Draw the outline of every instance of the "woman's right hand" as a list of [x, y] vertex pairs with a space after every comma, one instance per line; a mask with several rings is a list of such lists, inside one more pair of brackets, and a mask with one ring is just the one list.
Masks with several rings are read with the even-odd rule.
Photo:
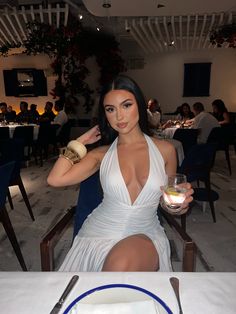
[[161, 127], [163, 129], [167, 129], [165, 128], [171, 127], [172, 123], [172, 121], [170, 120], [166, 121]]
[[101, 139], [101, 135], [100, 130], [98, 125], [96, 125], [85, 133], [83, 134], [79, 137], [76, 140], [85, 145], [90, 144], [91, 144], [95, 143]]

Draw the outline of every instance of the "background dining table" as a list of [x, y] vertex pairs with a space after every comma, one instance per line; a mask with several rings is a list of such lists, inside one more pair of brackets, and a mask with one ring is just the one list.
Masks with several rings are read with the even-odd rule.
[[15, 124], [1, 125], [0, 125], [1, 128], [1, 126], [10, 128], [9, 129], [9, 134], [10, 138], [13, 138], [13, 135], [16, 127], [20, 127], [31, 126], [35, 127], [33, 129], [33, 136], [35, 141], [38, 137], [39, 129], [39, 125], [35, 124], [21, 124], [13, 123]]
[[164, 139], [169, 142], [175, 147], [176, 153], [177, 158], [178, 166], [182, 166], [181, 165], [183, 161], [185, 156], [184, 153], [183, 146], [181, 142], [175, 139], [171, 138], [167, 139]]
[[66, 300], [60, 312], [62, 314], [69, 304], [79, 296], [89, 290], [98, 286], [110, 284], [127, 284], [141, 287], [151, 292], [159, 297], [171, 310], [175, 314], [179, 313], [178, 306], [175, 295], [169, 282], [169, 278], [173, 276], [178, 277], [180, 282], [180, 297], [184, 314], [221, 314], [223, 313], [232, 314], [236, 312], [236, 299], [235, 295], [236, 287], [236, 273], [217, 273], [213, 272], [191, 273], [177, 272], [173, 273], [149, 272], [86, 272], [80, 273], [58, 272], [0, 272], [0, 312], [4, 314], [22, 313], [23, 314], [49, 314], [55, 304], [58, 300], [72, 276], [76, 274], [80, 276], [78, 281]]
[[162, 134], [164, 138], [168, 139], [172, 139], [176, 130], [178, 129], [177, 127], [173, 126], [174, 127], [169, 127], [163, 130], [162, 129]]
[[[177, 158], [178, 166], [181, 166], [182, 162], [184, 159], [184, 153], [183, 146], [181, 142], [177, 140], [172, 138], [174, 134], [174, 133], [177, 128], [167, 128], [169, 129], [161, 130], [155, 130], [154, 132], [154, 136], [162, 140], [165, 140], [169, 142], [175, 147], [176, 153]], [[165, 133], [166, 130], [170, 130], [170, 134], [167, 136]]]

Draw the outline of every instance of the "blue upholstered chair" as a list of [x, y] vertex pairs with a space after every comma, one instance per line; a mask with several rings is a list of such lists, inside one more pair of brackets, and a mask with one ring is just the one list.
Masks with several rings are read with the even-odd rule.
[[10, 136], [9, 127], [7, 126], [3, 127], [0, 127], [0, 141], [5, 139], [9, 139]]
[[197, 129], [182, 129], [180, 128], [176, 130], [173, 136], [173, 139], [175, 139], [181, 142], [183, 147], [184, 152], [185, 156], [192, 147], [193, 146], [197, 144], [197, 139], [199, 132], [199, 130]]
[[19, 139], [21, 140], [24, 147], [25, 148], [27, 148], [27, 153], [25, 156], [25, 149], [24, 152], [23, 157], [25, 161], [26, 161], [30, 160], [31, 152], [31, 150], [33, 146], [33, 139], [34, 127], [32, 126], [28, 126], [28, 125], [26, 126], [17, 126], [14, 131], [13, 135], [13, 139]]
[[[60, 238], [62, 233], [70, 222], [73, 217], [74, 219], [74, 236], [77, 234], [87, 216], [92, 212], [92, 210], [98, 206], [102, 200], [103, 196], [102, 189], [100, 183], [99, 176], [99, 172], [97, 172], [87, 179], [80, 183], [80, 189], [77, 206], [70, 208], [61, 219], [43, 238], [40, 244], [41, 258], [41, 267], [43, 271], [48, 271], [54, 269], [53, 254], [54, 248]], [[185, 271], [193, 271], [195, 266], [195, 245], [192, 240], [185, 232], [171, 215], [163, 211], [162, 215], [170, 226], [176, 231], [183, 242], [183, 258], [182, 269]]]
[[[75, 237], [81, 227], [83, 223], [87, 217], [93, 210], [95, 208], [101, 203], [103, 196], [102, 188], [101, 187], [99, 177], [99, 172], [96, 172], [95, 174], [88, 178], [89, 179], [84, 180], [82, 184], [80, 184], [80, 191], [77, 204], [78, 208], [79, 209], [75, 211], [74, 230], [73, 237]], [[96, 193], [93, 192], [96, 191]]]
[[[187, 177], [187, 181], [191, 183], [195, 181], [204, 183], [205, 187], [194, 187], [194, 191], [193, 198], [198, 201], [205, 202], [209, 202], [211, 210], [212, 217], [214, 222], [216, 222], [216, 218], [214, 204], [215, 201], [218, 200], [219, 196], [217, 192], [211, 189], [210, 173], [212, 168], [215, 156], [216, 150], [216, 143], [208, 143], [206, 144], [198, 144], [192, 147], [187, 154], [182, 162], [181, 166], [178, 170], [179, 173], [184, 173]], [[181, 216], [181, 223], [184, 230], [186, 230], [186, 214]]]
[[207, 142], [208, 143], [215, 143], [216, 145], [216, 150], [219, 151], [223, 151], [225, 152], [225, 156], [229, 171], [230, 176], [232, 173], [230, 157], [229, 151], [229, 147], [233, 140], [233, 133], [234, 131], [232, 127], [230, 126], [223, 126], [221, 127], [216, 127], [212, 129], [208, 137]]
[[56, 134], [58, 129], [59, 129], [60, 125], [56, 124], [51, 124], [47, 122], [41, 122], [39, 128], [38, 138], [34, 141], [33, 152], [35, 159], [36, 165], [38, 162], [38, 156], [40, 159], [40, 166], [43, 166], [43, 158], [47, 159], [48, 158], [49, 146], [52, 145], [54, 149], [54, 151], [56, 151], [57, 145], [57, 138]]
[[[3, 164], [12, 161], [16, 162], [15, 163], [8, 186], [13, 186], [17, 185], [18, 186], [20, 190], [25, 203], [31, 217], [33, 221], [35, 220], [31, 206], [21, 177], [21, 168], [24, 157], [23, 158], [24, 152], [24, 144], [23, 144], [21, 139], [7, 139], [9, 140], [1, 141], [0, 146], [0, 164]], [[11, 197], [10, 191], [8, 188], [8, 199], [11, 207], [13, 210], [13, 203]]]
[[10, 162], [0, 166], [0, 179], [1, 177], [0, 184], [0, 220], [12, 245], [13, 248], [20, 264], [23, 270], [26, 271], [27, 269], [22, 255], [21, 250], [19, 245], [13, 228], [6, 209], [5, 205], [7, 194], [9, 182], [13, 171], [14, 171], [15, 162]]

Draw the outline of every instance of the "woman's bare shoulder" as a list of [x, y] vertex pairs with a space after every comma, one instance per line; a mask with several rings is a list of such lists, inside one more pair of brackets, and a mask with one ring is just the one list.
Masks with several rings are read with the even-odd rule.
[[152, 139], [154, 143], [157, 147], [161, 154], [165, 162], [166, 163], [175, 156], [176, 158], [176, 152], [174, 147], [173, 144], [167, 141], [160, 139], [158, 139], [154, 137], [152, 137]]

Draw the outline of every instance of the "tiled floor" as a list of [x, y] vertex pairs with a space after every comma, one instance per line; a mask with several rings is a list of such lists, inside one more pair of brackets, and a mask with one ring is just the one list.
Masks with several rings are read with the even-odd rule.
[[[236, 271], [236, 154], [231, 150], [232, 176], [229, 176], [223, 152], [217, 152], [216, 162], [212, 174], [213, 188], [219, 193], [220, 199], [215, 203], [217, 219], [217, 223], [213, 223], [211, 213], [208, 207], [204, 213], [200, 204], [195, 204], [191, 212], [187, 218], [187, 231], [191, 237], [195, 240], [198, 248], [198, 255], [196, 269], [198, 271]], [[50, 168], [52, 167], [54, 160], [53, 159], [44, 163], [43, 167], [35, 166], [33, 163], [27, 168], [22, 169], [22, 178], [30, 200], [36, 220], [32, 221], [27, 210], [17, 187], [12, 187], [11, 192], [15, 209], [11, 210], [7, 203], [7, 207], [12, 223], [21, 246], [23, 255], [28, 269], [32, 271], [37, 271], [41, 270], [39, 245], [42, 237], [66, 210], [68, 208], [76, 204], [79, 188], [78, 186], [56, 189], [48, 186], [46, 182], [46, 178]], [[1, 225], [0, 226], [0, 271], [19, 271], [21, 269], [10, 244]], [[61, 263], [71, 242], [72, 230], [71, 225], [56, 249], [56, 267]], [[179, 271], [180, 267], [179, 257], [175, 250], [178, 245], [176, 242], [175, 235], [168, 231], [173, 247], [173, 253], [174, 269]]]

